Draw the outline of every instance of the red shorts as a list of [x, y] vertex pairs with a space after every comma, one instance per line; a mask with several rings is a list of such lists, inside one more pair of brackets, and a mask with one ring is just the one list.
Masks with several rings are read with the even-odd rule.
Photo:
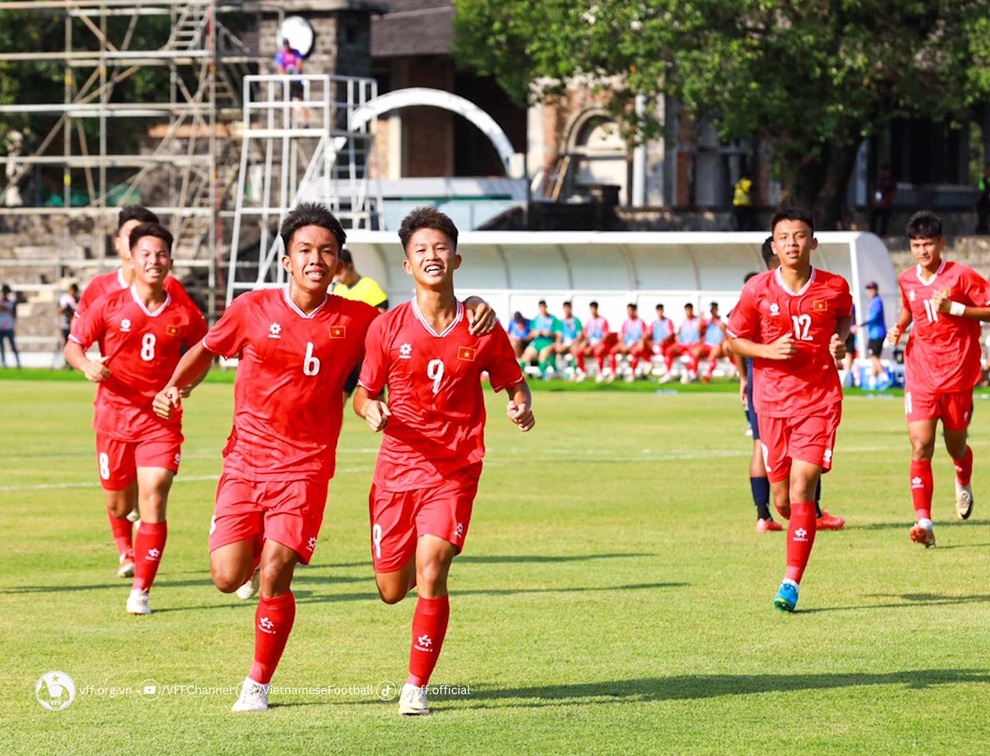
[[162, 468], [177, 473], [181, 459], [181, 444], [184, 438], [177, 428], [134, 442], [115, 439], [102, 432], [96, 431], [96, 442], [98, 470], [102, 487], [108, 491], [118, 491], [126, 488], [135, 481], [138, 467]]
[[784, 418], [759, 416], [759, 431], [765, 467], [771, 484], [789, 478], [792, 459], [819, 466], [826, 472], [831, 469], [834, 444], [837, 430], [841, 417], [841, 405], [836, 404], [835, 409], [824, 414], [800, 415]]
[[375, 573], [387, 573], [401, 569], [414, 558], [418, 536], [431, 535], [444, 539], [454, 545], [459, 553], [463, 546], [467, 533], [483, 464], [479, 462], [457, 471], [441, 484], [435, 487], [399, 492], [384, 491], [373, 485], [369, 495], [369, 505], [371, 524], [372, 555]]
[[928, 393], [911, 390], [904, 393], [905, 411], [908, 423], [912, 422], [935, 419], [941, 419], [945, 429], [956, 431], [967, 429], [971, 420], [974, 406], [972, 390], [953, 392]]
[[295, 551], [303, 564], [308, 564], [315, 549], [326, 506], [328, 482], [303, 478], [289, 481], [249, 481], [224, 471], [219, 480], [214, 513], [210, 525], [209, 548], [211, 552], [220, 547], [242, 540], [252, 540], [257, 536], [272, 540]]

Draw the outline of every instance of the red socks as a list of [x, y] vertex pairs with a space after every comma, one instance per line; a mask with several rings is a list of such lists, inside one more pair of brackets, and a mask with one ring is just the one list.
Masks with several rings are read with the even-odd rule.
[[817, 526], [815, 502], [810, 502], [791, 503], [791, 512], [787, 534], [787, 559], [785, 577], [800, 585], [803, 574], [808, 562], [814, 543]]
[[450, 609], [448, 595], [437, 598], [430, 599], [419, 596], [412, 622], [412, 642], [410, 654], [408, 683], [420, 687], [427, 685], [438, 660], [448, 625]]
[[972, 475], [973, 465], [973, 454], [971, 448], [967, 446], [962, 460], [953, 460], [956, 474], [957, 482], [963, 486], [970, 484]]
[[[917, 519], [931, 519], [931, 510], [933, 494], [933, 477], [931, 460], [912, 460], [910, 468], [910, 485], [913, 504]], [[969, 461], [969, 469], [970, 475], [972, 470], [972, 454], [967, 446], [967, 454]]]
[[153, 583], [159, 567], [162, 554], [164, 550], [167, 536], [167, 522], [152, 523], [141, 521], [134, 544], [135, 562], [135, 576], [133, 588], [148, 591]]
[[133, 548], [133, 523], [125, 517], [121, 518], [116, 518], [108, 508], [107, 510], [108, 518], [112, 534], [118, 553], [122, 556], [131, 552]]
[[283, 653], [294, 622], [296, 607], [293, 593], [289, 592], [280, 596], [272, 598], [260, 597], [256, 611], [255, 644], [254, 661], [249, 674], [250, 679], [261, 685], [268, 685]]

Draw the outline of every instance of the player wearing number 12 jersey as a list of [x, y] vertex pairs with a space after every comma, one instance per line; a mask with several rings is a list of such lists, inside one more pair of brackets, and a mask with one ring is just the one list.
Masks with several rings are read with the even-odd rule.
[[[526, 432], [534, 426], [530, 393], [505, 332], [499, 329], [479, 338], [469, 333], [462, 304], [455, 298], [453, 276], [462, 259], [456, 252], [458, 230], [447, 216], [432, 208], [419, 208], [405, 218], [398, 232], [405, 251], [404, 270], [415, 278], [415, 299], [383, 315], [368, 331], [365, 360], [352, 406], [374, 431], [384, 431], [369, 498], [373, 561], [380, 598], [390, 604], [400, 602], [415, 585], [419, 592], [413, 619], [409, 674], [400, 694], [399, 711], [406, 715], [430, 714], [425, 691], [442, 647], [449, 618], [447, 577], [453, 557], [463, 548], [481, 472], [484, 444], [485, 406], [481, 383], [482, 373], [487, 372], [493, 389], [509, 392], [508, 418]], [[378, 399], [388, 387], [388, 403]]]
[[834, 442], [841, 415], [842, 392], [835, 360], [844, 354], [844, 343], [851, 321], [852, 302], [847, 282], [840, 276], [812, 267], [810, 257], [817, 245], [812, 217], [802, 210], [790, 209], [776, 213], [772, 223], [772, 246], [781, 263], [779, 269], [754, 276], [743, 289], [738, 305], [732, 311], [728, 328], [733, 354], [753, 358], [755, 381], [754, 405], [758, 414], [763, 454], [775, 505], [782, 516], [789, 519], [786, 574], [773, 604], [784, 612], [795, 610], [799, 586], [810, 556], [817, 527], [814, 494], [821, 473], [831, 468]]
[[905, 353], [905, 408], [912, 451], [910, 486], [917, 521], [910, 531], [911, 540], [928, 548], [936, 545], [931, 515], [933, 492], [932, 458], [934, 451], [937, 421], [942, 420], [945, 446], [955, 465], [957, 515], [963, 519], [969, 518], [973, 505], [971, 482], [974, 456], [966, 441], [973, 408], [973, 389], [981, 377], [980, 320], [990, 320], [990, 283], [966, 265], [941, 259], [945, 244], [941, 221], [934, 213], [923, 211], [912, 216], [907, 226], [910, 248], [918, 264], [899, 276], [903, 307], [898, 322], [888, 334], [888, 340], [895, 346], [908, 325], [913, 323]]
[[[134, 580], [126, 611], [135, 614], [150, 614], [149, 594], [163, 554], [167, 534], [166, 505], [171, 482], [179, 467], [182, 439], [180, 414], [162, 420], [151, 409], [154, 395], [172, 373], [184, 350], [201, 339], [208, 329], [200, 311], [188, 301], [174, 300], [163, 286], [171, 264], [172, 234], [156, 223], [138, 224], [130, 237], [132, 282], [129, 288], [105, 295], [74, 322], [65, 350], [66, 361], [98, 385], [94, 423], [100, 478], [114, 517], [122, 519], [129, 513], [131, 495], [139, 502], [141, 522], [134, 545]], [[103, 355], [94, 361], [86, 358], [85, 349], [98, 340]], [[198, 373], [181, 386], [194, 383]]]

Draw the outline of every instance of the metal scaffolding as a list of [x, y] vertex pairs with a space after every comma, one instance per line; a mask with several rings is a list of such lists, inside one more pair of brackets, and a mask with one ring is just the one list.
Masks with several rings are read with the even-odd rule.
[[[232, 235], [240, 244], [232, 245], [227, 280], [227, 304], [242, 291], [284, 283], [286, 274], [280, 263], [282, 243], [277, 234], [278, 225], [287, 212], [301, 202], [314, 201], [329, 206], [346, 230], [375, 228], [382, 198], [371, 194], [368, 182], [377, 120], [355, 117], [377, 97], [377, 83], [369, 78], [318, 75], [266, 76], [245, 76], [243, 99], [242, 149]], [[292, 100], [293, 84], [302, 89], [302, 96]]]
[[[45, 207], [7, 207], [5, 214], [42, 214], [56, 211], [96, 217], [96, 233], [109, 237], [115, 220], [107, 209], [134, 201], [151, 206], [175, 234], [175, 259], [189, 267], [206, 268], [210, 312], [215, 310], [216, 273], [222, 248], [223, 231], [219, 220], [236, 178], [236, 151], [232, 126], [241, 118], [240, 88], [243, 75], [257, 68], [257, 59], [218, 18], [219, 14], [246, 11], [245, 4], [204, 0], [39, 0], [28, 2], [0, 1], [0, 11], [30, 12], [30, 18], [61, 16], [65, 25], [63, 51], [0, 52], [0, 62], [64, 64], [63, 102], [0, 104], [0, 118], [28, 114], [53, 116], [54, 122], [34, 146], [0, 157], [8, 180], [5, 196], [30, 176], [61, 171], [61, 188], [49, 197]], [[121, 103], [121, 91], [131, 85], [141, 71], [165, 71], [167, 86]], [[115, 133], [125, 120], [139, 120], [142, 144], [128, 147]]]

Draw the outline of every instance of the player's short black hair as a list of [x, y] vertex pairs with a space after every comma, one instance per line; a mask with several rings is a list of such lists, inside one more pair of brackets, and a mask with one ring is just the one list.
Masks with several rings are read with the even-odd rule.
[[458, 232], [456, 226], [448, 216], [433, 207], [426, 206], [417, 208], [412, 211], [402, 220], [398, 233], [404, 251], [415, 232], [424, 228], [437, 230], [444, 234], [451, 240], [454, 250], [457, 248]]
[[565, 301], [562, 304], [563, 307], [572, 307], [572, 302], [569, 300]]
[[542, 299], [538, 301], [538, 306], [547, 306], [547, 304], [546, 300]]
[[659, 303], [655, 306], [657, 310], [661, 310], [665, 309], [665, 308], [663, 303]]
[[916, 212], [910, 218], [906, 226], [906, 234], [909, 239], [916, 238], [931, 238], [935, 239], [943, 237], [943, 228], [941, 218], [933, 212], [926, 210]]
[[337, 256], [344, 265], [353, 265], [353, 259], [352, 254], [349, 250], [345, 248], [341, 248]]
[[309, 202], [300, 204], [286, 215], [282, 222], [279, 233], [284, 245], [285, 254], [287, 254], [292, 239], [296, 231], [305, 226], [319, 226], [331, 232], [338, 242], [338, 253], [343, 248], [346, 241], [346, 233], [338, 220], [327, 207], [319, 203]]
[[141, 238], [151, 236], [163, 240], [166, 244], [170, 256], [171, 255], [173, 243], [173, 236], [165, 227], [156, 222], [145, 222], [135, 227], [131, 232], [128, 238], [129, 244], [132, 250]]
[[766, 238], [763, 243], [761, 249], [761, 254], [765, 264], [769, 269], [771, 261], [775, 254], [772, 245], [773, 238], [772, 235]]
[[813, 217], [809, 212], [800, 208], [792, 207], [786, 207], [778, 210], [773, 216], [771, 222], [771, 234], [779, 222], [787, 220], [805, 222], [809, 227], [813, 234], [815, 229]]
[[626, 308], [631, 308], [634, 310], [638, 310], [638, 305], [635, 303], [628, 303]]
[[589, 303], [589, 307], [593, 307], [597, 308], [599, 307], [599, 303], [598, 302], [593, 300]]
[[118, 214], [118, 220], [117, 233], [121, 230], [125, 224], [132, 220], [136, 220], [143, 224], [148, 223], [160, 224], [160, 218], [152, 211], [140, 205], [127, 205], [121, 207]]
[[693, 303], [689, 302], [684, 305], [684, 309], [690, 308], [693, 309], [694, 307]]

